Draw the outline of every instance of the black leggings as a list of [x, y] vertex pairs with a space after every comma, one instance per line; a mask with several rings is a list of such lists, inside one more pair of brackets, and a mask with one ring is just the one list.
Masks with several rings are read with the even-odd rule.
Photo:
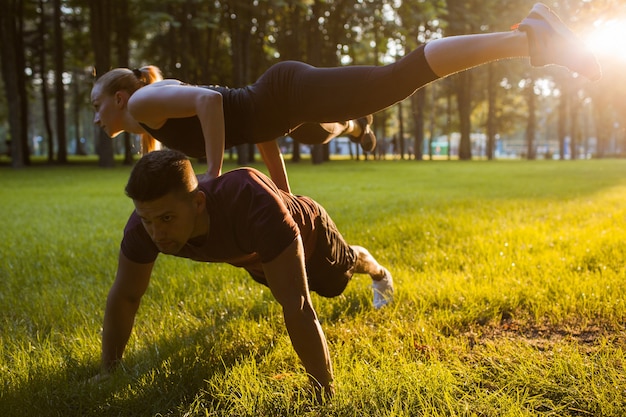
[[327, 68], [317, 68], [298, 61], [287, 61], [276, 64], [269, 69], [252, 85], [247, 88], [255, 105], [252, 117], [253, 129], [257, 138], [273, 139], [288, 133], [304, 123], [317, 123], [347, 121], [380, 111], [407, 98], [421, 87], [439, 78], [431, 69], [424, 56], [424, 46], [421, 46], [396, 62], [383, 66], [351, 66]]

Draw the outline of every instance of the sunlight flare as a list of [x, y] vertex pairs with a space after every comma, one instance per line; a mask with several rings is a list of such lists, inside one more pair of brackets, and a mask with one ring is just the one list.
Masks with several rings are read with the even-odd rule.
[[594, 23], [594, 29], [586, 38], [586, 42], [598, 56], [603, 56], [608, 57], [626, 62], [626, 18], [616, 18], [612, 19], [603, 19], [599, 20]]

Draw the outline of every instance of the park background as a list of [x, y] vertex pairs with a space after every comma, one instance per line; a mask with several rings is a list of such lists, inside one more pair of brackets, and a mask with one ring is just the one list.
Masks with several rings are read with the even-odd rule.
[[[251, 83], [271, 65], [281, 60], [295, 59], [321, 66], [356, 65], [381, 65], [394, 61], [427, 40], [451, 35], [509, 30], [530, 11], [531, 1], [307, 0], [152, 1], [46, 0], [3, 0], [0, 18], [0, 59], [2, 63], [2, 82], [0, 86], [0, 152], [13, 167], [29, 166], [32, 156], [56, 163], [67, 163], [69, 155], [97, 154], [100, 165], [113, 166], [117, 154], [129, 165], [139, 150], [135, 138], [127, 135], [111, 141], [94, 125], [89, 95], [94, 78], [115, 67], [138, 67], [148, 64], [158, 65], [166, 76], [194, 84], [214, 84], [237, 87]], [[625, 151], [625, 92], [626, 49], [622, 41], [625, 34], [626, 4], [617, 0], [564, 0], [547, 2], [597, 53], [605, 72], [602, 81], [593, 84], [561, 68], [531, 68], [527, 59], [504, 61], [487, 65], [432, 83], [409, 99], [375, 116], [374, 128], [381, 144], [374, 158], [390, 154], [397, 158], [462, 158], [545, 158], [572, 159], [621, 155]], [[313, 162], [323, 162], [336, 152], [359, 159], [359, 149], [341, 140], [327, 146], [303, 147], [284, 137], [281, 142], [292, 161], [300, 161], [301, 153], [311, 153]], [[254, 159], [254, 146], [243, 146], [228, 153], [242, 165]]]
[[[507, 29], [527, 14], [532, 2], [472, 1], [42, 1], [3, 0], [0, 22], [2, 76], [0, 107], [0, 416], [622, 416], [626, 414], [626, 281], [624, 275], [626, 214], [624, 140], [624, 53], [621, 47], [626, 15], [622, 1], [557, 1], [548, 3], [597, 50], [605, 72], [602, 81], [592, 84], [560, 68], [531, 68], [525, 60], [500, 61], [429, 85], [405, 102], [375, 116], [378, 137], [402, 136], [404, 148], [384, 159], [376, 155], [334, 155], [336, 146], [347, 146], [343, 139], [311, 151], [310, 163], [304, 147], [289, 148], [287, 166], [294, 191], [312, 196], [327, 208], [350, 243], [363, 244], [393, 272], [397, 287], [396, 303], [380, 311], [373, 310], [367, 277], [357, 277], [342, 297], [329, 300], [312, 296], [328, 340], [336, 374], [337, 395], [331, 403], [316, 406], [309, 400], [308, 382], [286, 334], [277, 302], [243, 272], [225, 265], [201, 265], [170, 257], [161, 257], [140, 310], [123, 369], [101, 385], [86, 382], [99, 371], [100, 335], [105, 298], [113, 279], [122, 228], [133, 207], [122, 191], [138, 149], [132, 136], [109, 140], [93, 124], [89, 93], [95, 75], [117, 66], [160, 65], [165, 75], [200, 84], [246, 85], [278, 59], [300, 59], [320, 65], [383, 64], [431, 37]], [[227, 158], [225, 170], [252, 163], [249, 149], [236, 149]], [[15, 137], [20, 146], [5, 147]]]

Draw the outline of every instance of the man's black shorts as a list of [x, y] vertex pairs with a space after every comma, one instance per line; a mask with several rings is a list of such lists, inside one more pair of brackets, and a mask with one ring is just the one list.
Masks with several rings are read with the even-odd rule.
[[[324, 297], [336, 297], [342, 293], [353, 276], [354, 267], [357, 259], [357, 254], [346, 242], [333, 221], [322, 206], [318, 205], [319, 215], [315, 220], [316, 238], [315, 249], [312, 255], [306, 262], [306, 269], [308, 280], [309, 290], [315, 292]], [[250, 272], [253, 279], [264, 285], [268, 285], [266, 279]]]
[[334, 297], [340, 295], [345, 289], [352, 276], [357, 257], [356, 253], [346, 242], [333, 221], [322, 208], [320, 215], [316, 220], [317, 238], [315, 250], [310, 260], [308, 260], [306, 266], [310, 290], [315, 292], [324, 297]]

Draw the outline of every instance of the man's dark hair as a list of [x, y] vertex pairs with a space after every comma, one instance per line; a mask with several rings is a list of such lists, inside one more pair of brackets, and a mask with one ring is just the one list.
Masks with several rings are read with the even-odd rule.
[[168, 149], [151, 152], [141, 157], [132, 170], [125, 191], [127, 196], [134, 200], [143, 202], [156, 200], [172, 192], [191, 194], [197, 190], [197, 177], [189, 160], [184, 154], [178, 151]]

